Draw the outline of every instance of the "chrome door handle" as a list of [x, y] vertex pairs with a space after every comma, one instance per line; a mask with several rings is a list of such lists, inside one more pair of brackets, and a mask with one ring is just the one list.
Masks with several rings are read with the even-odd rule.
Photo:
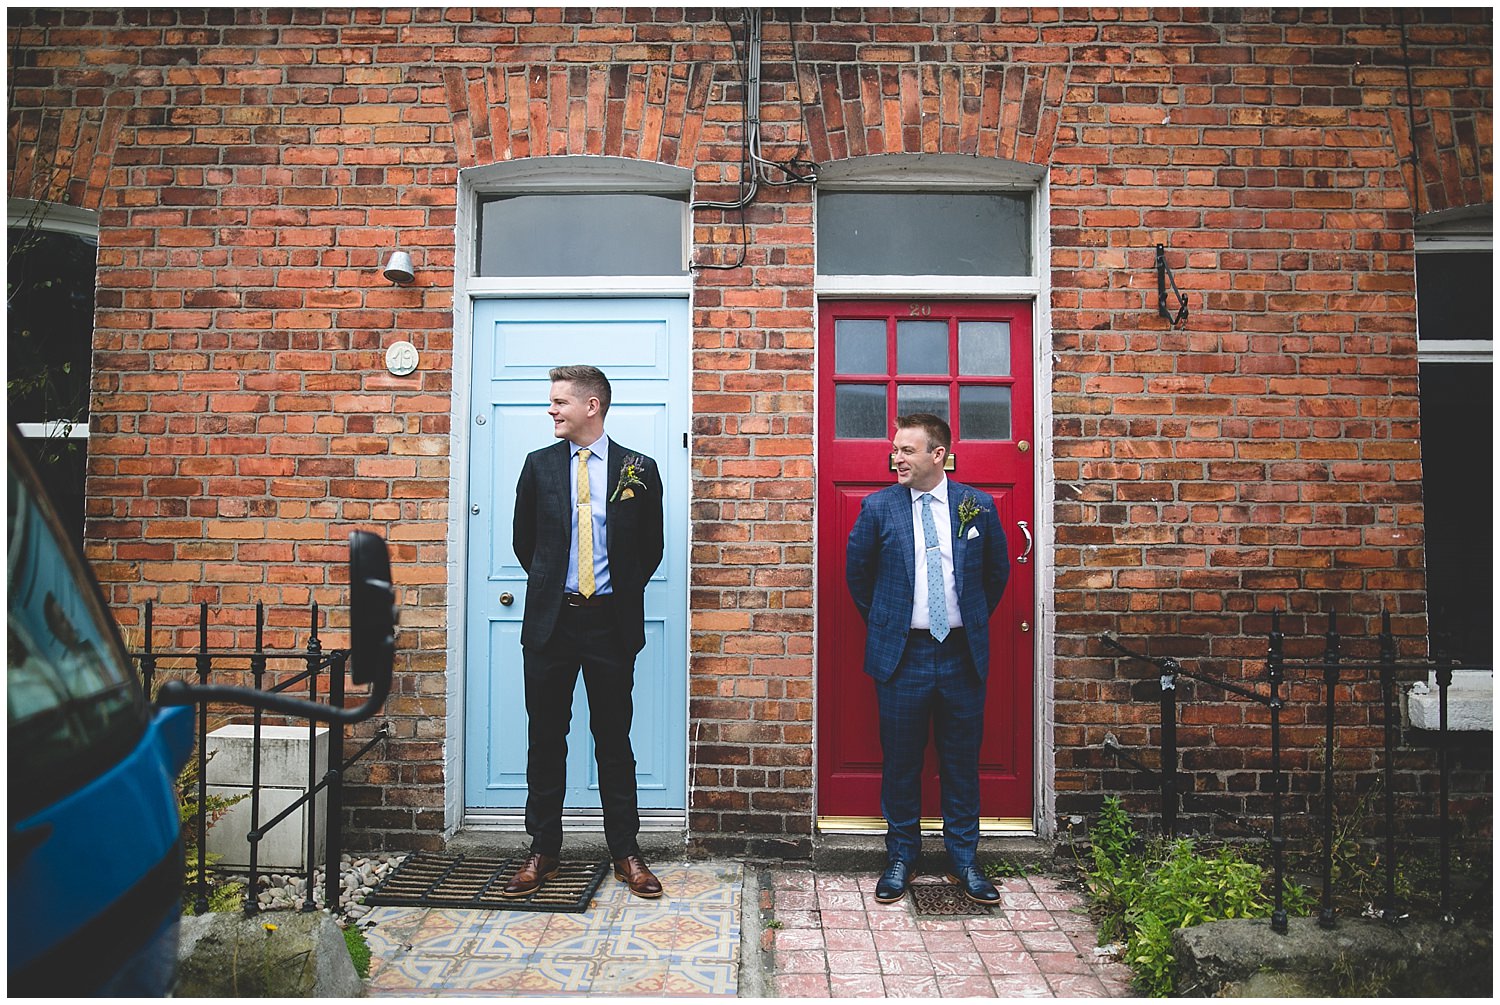
[[1027, 563], [1028, 557], [1031, 553], [1033, 548], [1033, 539], [1029, 529], [1027, 521], [1017, 521], [1017, 524], [1024, 536], [1026, 541], [1026, 547], [1024, 553], [1017, 558], [1018, 563]]

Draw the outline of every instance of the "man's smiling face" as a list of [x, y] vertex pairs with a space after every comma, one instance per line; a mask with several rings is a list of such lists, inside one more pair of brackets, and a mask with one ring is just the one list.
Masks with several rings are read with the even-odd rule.
[[921, 492], [926, 492], [937, 486], [942, 479], [942, 465], [946, 450], [940, 446], [930, 449], [926, 433], [920, 426], [898, 429], [892, 441], [892, 456], [895, 462], [897, 478], [900, 484]]
[[551, 384], [549, 414], [554, 424], [554, 436], [560, 439], [566, 439], [580, 446], [589, 445], [597, 439], [596, 418], [600, 412], [598, 398], [583, 397], [579, 394], [574, 383], [570, 381], [558, 381]]

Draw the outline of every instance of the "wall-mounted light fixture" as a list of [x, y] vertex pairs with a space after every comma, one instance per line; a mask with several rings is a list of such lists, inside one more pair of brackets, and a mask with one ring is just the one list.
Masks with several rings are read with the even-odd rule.
[[384, 268], [384, 276], [393, 283], [400, 285], [412, 283], [415, 277], [411, 258], [407, 252], [398, 250], [391, 254]]

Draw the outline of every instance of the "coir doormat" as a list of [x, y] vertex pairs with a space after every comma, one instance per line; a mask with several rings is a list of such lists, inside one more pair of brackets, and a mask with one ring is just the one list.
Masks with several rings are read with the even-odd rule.
[[583, 913], [588, 909], [609, 867], [607, 862], [594, 863], [562, 862], [557, 875], [524, 898], [503, 898], [502, 891], [526, 855], [501, 858], [416, 852], [408, 856], [364, 901], [370, 906], [410, 906], [568, 913]]

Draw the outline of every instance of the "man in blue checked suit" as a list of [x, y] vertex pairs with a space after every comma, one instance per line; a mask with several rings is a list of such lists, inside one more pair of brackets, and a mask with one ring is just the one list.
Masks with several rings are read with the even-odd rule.
[[946, 478], [943, 466], [952, 444], [948, 423], [933, 414], [919, 413], [897, 418], [892, 454], [899, 483], [867, 496], [847, 545], [847, 583], [867, 628], [864, 670], [875, 680], [883, 755], [882, 812], [887, 822], [887, 866], [876, 886], [876, 900], [888, 904], [905, 896], [920, 851], [921, 769], [931, 723], [938, 750], [945, 845], [953, 868], [950, 876], [976, 903], [996, 903], [1000, 896], [975, 862], [979, 831], [979, 761], [989, 656], [988, 621], [1000, 600], [1010, 572], [1006, 542], [992, 496]]

